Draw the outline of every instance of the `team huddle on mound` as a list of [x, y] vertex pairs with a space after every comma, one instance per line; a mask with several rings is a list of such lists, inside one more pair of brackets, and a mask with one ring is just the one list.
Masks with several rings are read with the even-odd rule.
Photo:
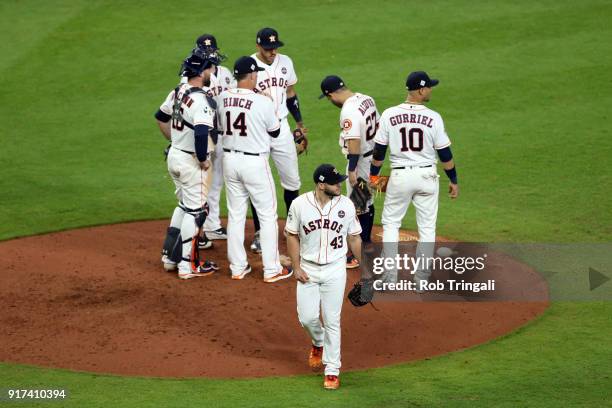
[[[325, 368], [324, 388], [339, 388], [340, 352], [340, 317], [346, 283], [346, 269], [360, 266], [362, 243], [371, 242], [374, 208], [370, 187], [380, 187], [379, 172], [389, 145], [392, 170], [387, 186], [382, 218], [385, 241], [397, 241], [402, 219], [411, 201], [416, 205], [420, 241], [435, 242], [438, 190], [436, 155], [440, 158], [449, 177], [451, 199], [458, 195], [457, 180], [448, 139], [440, 115], [424, 106], [437, 82], [421, 71], [410, 73], [407, 83], [408, 101], [386, 111], [380, 117], [373, 98], [350, 90], [339, 76], [328, 76], [321, 83], [322, 96], [340, 108], [340, 147], [347, 160], [347, 177], [329, 164], [321, 164], [313, 173], [314, 190], [300, 195], [301, 183], [297, 156], [308, 147], [307, 133], [294, 87], [298, 79], [291, 59], [277, 50], [284, 45], [275, 29], [263, 28], [256, 35], [256, 54], [237, 58], [232, 71], [220, 65], [226, 57], [220, 53], [215, 36], [206, 33], [197, 39], [196, 46], [181, 65], [181, 83], [170, 92], [155, 115], [160, 131], [172, 143], [166, 151], [168, 170], [174, 183], [178, 203], [173, 212], [162, 249], [162, 262], [166, 270], [176, 270], [180, 279], [209, 276], [219, 270], [217, 263], [202, 256], [213, 245], [212, 240], [227, 239], [227, 252], [232, 280], [241, 280], [252, 271], [244, 245], [246, 216], [250, 204], [256, 233], [249, 249], [262, 257], [264, 282], [273, 283], [295, 276], [297, 282], [297, 308], [299, 321], [313, 339], [308, 362], [313, 369]], [[283, 262], [279, 251], [276, 189], [269, 162], [271, 156], [278, 171], [287, 213], [285, 231], [290, 261]], [[222, 227], [219, 216], [219, 198], [225, 185], [228, 213], [227, 229]], [[347, 196], [341, 195], [341, 184], [347, 179]], [[295, 122], [295, 130], [291, 130], [288, 119], [290, 113]]]

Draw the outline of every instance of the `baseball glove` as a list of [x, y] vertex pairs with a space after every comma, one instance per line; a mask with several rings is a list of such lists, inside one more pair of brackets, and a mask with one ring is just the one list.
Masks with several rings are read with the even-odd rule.
[[378, 176], [370, 175], [370, 187], [378, 193], [382, 192], [386, 192], [387, 185], [389, 180], [389, 176]]
[[372, 279], [362, 279], [355, 284], [348, 294], [347, 297], [352, 304], [356, 307], [360, 307], [365, 305], [371, 302], [373, 298], [374, 294], [373, 281]]
[[304, 133], [300, 128], [296, 128], [293, 132], [294, 141], [296, 145], [297, 154], [299, 155], [306, 151], [308, 146], [308, 141], [305, 134]]
[[362, 177], [357, 178], [357, 184], [353, 188], [350, 197], [355, 206], [357, 214], [358, 215], [368, 212], [368, 201], [371, 199], [372, 195], [367, 183]]

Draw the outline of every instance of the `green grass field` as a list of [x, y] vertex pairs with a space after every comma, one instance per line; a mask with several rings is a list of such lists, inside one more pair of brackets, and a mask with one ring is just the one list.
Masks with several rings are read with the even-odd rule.
[[[398, 2], [332, 1], [290, 2], [198, 2], [24, 1], [8, 0], [0, 3], [0, 73], [2, 138], [0, 196], [0, 239], [98, 224], [168, 217], [175, 203], [162, 155], [165, 144], [152, 116], [178, 78], [178, 67], [200, 33], [213, 32], [230, 60], [253, 52], [256, 31], [263, 26], [277, 27], [299, 74], [298, 92], [305, 121], [311, 132], [310, 153], [299, 160], [305, 191], [314, 168], [324, 161], [344, 166], [337, 144], [339, 109], [317, 98], [320, 80], [327, 74], [340, 74], [352, 89], [373, 96], [380, 110], [403, 101], [405, 76], [412, 70], [423, 69], [442, 81], [433, 93], [431, 107], [441, 113], [452, 141], [462, 191], [456, 203], [441, 196], [437, 233], [465, 241], [522, 242], [609, 242], [612, 235], [612, 172], [609, 166], [612, 144], [608, 123], [612, 94], [612, 4], [608, 1], [485, 2], [481, 1]], [[545, 315], [516, 332], [485, 345], [425, 361], [342, 375], [343, 387], [337, 393], [323, 393], [318, 376], [227, 381], [200, 379], [178, 380], [127, 378], [0, 364], [0, 387], [65, 386], [72, 392], [64, 407], [146, 406], [359, 406], [370, 407], [611, 406], [612, 362], [612, 304], [608, 302], [554, 303]], [[412, 211], [404, 226], [415, 228]]]

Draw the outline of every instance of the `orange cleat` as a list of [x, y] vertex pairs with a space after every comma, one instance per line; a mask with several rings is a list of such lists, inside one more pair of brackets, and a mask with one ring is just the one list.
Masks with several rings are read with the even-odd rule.
[[325, 375], [324, 379], [324, 383], [323, 385], [325, 389], [334, 390], [338, 389], [340, 386], [340, 381], [338, 376], [336, 375]]
[[317, 370], [321, 369], [323, 366], [322, 359], [323, 347], [319, 347], [313, 345], [310, 352], [308, 361], [310, 368], [316, 371]]
[[275, 275], [270, 277], [264, 278], [264, 282], [267, 283], [273, 283], [291, 277], [293, 274], [292, 268], [288, 267], [283, 267], [281, 271]]
[[347, 256], [346, 267], [348, 269], [352, 269], [359, 268], [360, 264], [358, 260], [352, 255], [348, 255], [350, 256]]

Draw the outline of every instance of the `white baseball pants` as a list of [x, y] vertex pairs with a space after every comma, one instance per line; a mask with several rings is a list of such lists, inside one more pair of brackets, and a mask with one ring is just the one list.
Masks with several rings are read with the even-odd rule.
[[[386, 257], [393, 257], [397, 250], [397, 246], [399, 234], [399, 229], [410, 203], [414, 203], [419, 236], [416, 256], [429, 258], [433, 256], [434, 243], [436, 238], [436, 226], [438, 206], [439, 184], [439, 177], [435, 166], [423, 168], [416, 167], [401, 169], [392, 169], [387, 187], [382, 216], [384, 249]], [[431, 271], [418, 271], [424, 280]], [[395, 245], [395, 253], [391, 246]]]
[[[168, 155], [167, 164], [169, 173], [176, 187], [175, 193], [179, 202], [185, 207], [192, 210], [199, 210], [206, 204], [210, 180], [210, 169], [205, 171], [200, 168], [199, 163], [195, 155], [187, 153], [175, 148], [171, 148]], [[183, 258], [189, 258], [192, 247], [191, 239], [196, 235], [197, 231], [196, 218], [198, 211], [186, 212], [179, 206], [175, 208], [171, 221], [171, 226], [180, 228], [183, 241], [182, 248]], [[187, 273], [191, 270], [189, 261], [183, 260], [178, 265], [179, 273]]]
[[260, 238], [262, 250], [262, 258], [264, 270], [264, 278], [273, 276], [279, 273], [282, 269], [279, 258], [276, 192], [274, 182], [269, 165], [267, 155], [252, 156], [234, 152], [224, 152], [223, 159], [223, 170], [226, 188], [227, 205], [228, 209], [227, 242], [228, 257], [232, 274], [237, 275], [241, 274], [248, 263], [244, 243], [245, 224], [249, 198], [254, 205], [260, 220]]
[[[308, 274], [310, 279], [307, 283], [297, 282], [296, 294], [298, 319], [300, 323], [311, 337], [314, 346], [323, 346], [323, 352], [322, 361], [325, 366], [325, 375], [338, 375], [341, 365], [341, 313], [346, 283], [346, 260], [344, 256], [330, 264], [318, 265], [302, 260], [301, 265], [302, 269]], [[320, 319], [320, 313], [322, 311], [323, 326]]]
[[280, 177], [282, 187], [286, 190], [296, 191], [300, 189], [301, 183], [299, 174], [297, 153], [292, 133], [290, 127], [286, 118], [281, 121], [280, 132], [278, 138], [271, 138], [271, 153], [270, 153]]
[[224, 150], [220, 139], [215, 147], [215, 149], [211, 156], [212, 164], [212, 179], [208, 196], [209, 213], [203, 227], [204, 231], [215, 231], [222, 227], [220, 219], [220, 201], [221, 191], [224, 183], [223, 174], [223, 165], [222, 163]]

